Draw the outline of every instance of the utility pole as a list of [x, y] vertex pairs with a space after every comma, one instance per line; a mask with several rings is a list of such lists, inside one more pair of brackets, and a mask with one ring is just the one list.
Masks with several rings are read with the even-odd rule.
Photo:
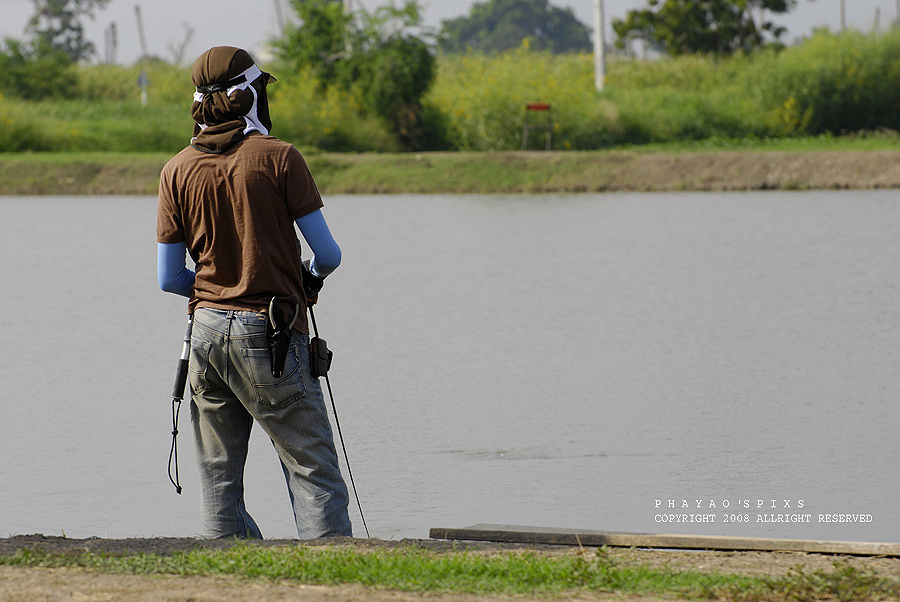
[[[146, 41], [140, 5], [136, 4], [134, 8], [136, 15], [140, 43], [142, 51], [141, 62], [149, 58]], [[145, 69], [142, 69], [138, 79], [138, 85], [140, 89], [141, 106], [146, 106], [148, 101], [148, 95], [149, 79]]]
[[598, 91], [602, 91], [604, 86], [605, 76], [605, 57], [604, 38], [603, 31], [604, 27], [603, 6], [603, 0], [594, 0], [594, 30], [593, 34], [594, 50], [595, 86]]
[[283, 12], [281, 4], [281, 0], [274, 0], [276, 16], [279, 34], [284, 34], [285, 24]]
[[134, 8], [135, 10], [140, 44], [142, 51], [141, 59], [148, 58], [148, 53], [142, 17], [141, 8], [139, 4], [136, 4]]
[[113, 21], [105, 31], [105, 44], [106, 50], [105, 55], [107, 64], [114, 64], [116, 61], [116, 53], [118, 41], [117, 38], [117, 34], [116, 23]]
[[844, 32], [846, 29], [846, 0], [840, 0], [840, 4], [841, 32]]

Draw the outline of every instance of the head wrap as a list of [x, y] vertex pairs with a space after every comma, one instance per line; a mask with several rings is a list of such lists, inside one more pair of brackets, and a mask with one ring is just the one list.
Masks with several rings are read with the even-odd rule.
[[265, 86], [275, 78], [260, 70], [246, 51], [232, 47], [222, 46], [212, 48], [204, 53], [194, 62], [191, 72], [192, 81], [196, 88], [191, 113], [195, 123], [191, 146], [204, 152], [221, 153], [229, 149], [254, 130], [266, 135], [272, 129]]

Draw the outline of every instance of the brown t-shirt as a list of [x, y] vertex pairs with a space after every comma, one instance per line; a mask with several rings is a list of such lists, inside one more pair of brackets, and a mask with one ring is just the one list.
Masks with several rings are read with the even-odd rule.
[[197, 267], [194, 291], [189, 303], [189, 312], [199, 307], [256, 311], [267, 310], [271, 297], [296, 297], [301, 303], [301, 313], [293, 327], [307, 334], [299, 245], [294, 228], [294, 220], [323, 207], [321, 197], [304, 159], [295, 147], [271, 136], [252, 134], [222, 154], [210, 154], [188, 147], [170, 160], [163, 168], [160, 180], [157, 237], [159, 243], [184, 242]]

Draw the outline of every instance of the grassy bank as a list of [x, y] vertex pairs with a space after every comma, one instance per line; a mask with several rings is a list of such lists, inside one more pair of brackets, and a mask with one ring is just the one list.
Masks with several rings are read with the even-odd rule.
[[[609, 151], [548, 151], [393, 153], [332, 153], [310, 150], [304, 153], [320, 188], [326, 194], [371, 193], [410, 193], [433, 194], [639, 191], [900, 188], [900, 141], [894, 136], [878, 135], [836, 138], [826, 137], [764, 141], [708, 141], [689, 144], [652, 145]], [[21, 153], [0, 155], [0, 195], [156, 194], [160, 169], [171, 155], [167, 153]]]
[[[424, 98], [421, 119], [429, 133], [427, 150], [508, 151], [520, 149], [526, 102], [546, 102], [552, 105], [553, 144], [555, 149], [586, 151], [650, 144], [803, 137], [852, 132], [900, 131], [900, 72], [896, 68], [900, 55], [900, 29], [877, 34], [817, 32], [815, 36], [781, 52], [768, 51], [746, 56], [724, 57], [692, 56], [651, 60], [610, 57], [604, 91], [594, 88], [592, 56], [586, 54], [556, 55], [522, 49], [494, 55], [471, 54], [438, 56], [436, 80]], [[43, 94], [26, 101], [16, 88], [6, 88], [0, 96], [0, 152], [178, 152], [194, 127], [189, 112], [192, 90], [187, 67], [150, 62], [128, 67], [105, 65], [72, 67], [75, 84], [55, 98]], [[269, 92], [274, 134], [298, 146], [334, 152], [397, 152], [402, 146], [395, 132], [359, 96], [327, 85], [316, 86], [309, 73], [297, 73], [282, 65], [266, 65], [279, 79]], [[143, 70], [149, 78], [146, 106], [141, 103], [137, 81]], [[534, 133], [532, 145], [543, 148], [542, 133]]]
[[613, 556], [606, 549], [584, 550], [574, 554], [541, 553], [536, 551], [438, 552], [407, 545], [384, 549], [369, 549], [350, 546], [255, 546], [239, 544], [227, 549], [178, 552], [172, 555], [143, 554], [118, 556], [90, 553], [72, 555], [25, 551], [0, 557], [0, 565], [24, 567], [76, 567], [104, 573], [193, 576], [228, 576], [254, 580], [281, 580], [297, 583], [326, 585], [357, 584], [369, 587], [411, 592], [466, 593], [486, 595], [528, 595], [555, 598], [581, 594], [615, 593], [619, 594], [669, 596], [693, 600], [710, 599], [792, 601], [830, 599], [863, 601], [891, 599], [900, 596], [900, 583], [896, 576], [887, 576], [836, 561], [830, 570], [807, 571], [797, 566], [785, 575], [771, 576], [680, 570], [664, 565], [656, 567], [626, 559], [620, 554]]

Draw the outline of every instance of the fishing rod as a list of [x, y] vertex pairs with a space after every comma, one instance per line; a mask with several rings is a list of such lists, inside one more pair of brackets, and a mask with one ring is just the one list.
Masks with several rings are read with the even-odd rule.
[[312, 376], [317, 379], [324, 376], [334, 416], [336, 428], [346, 463], [349, 477], [367, 538], [370, 537], [357, 489], [355, 483], [338, 416], [334, 397], [328, 373], [333, 357], [333, 353], [327, 347], [326, 341], [319, 336], [313, 309], [313, 303], [307, 303], [313, 328], [314, 337], [310, 341], [310, 367]]
[[[182, 353], [178, 363], [172, 397], [172, 445], [170, 450], [168, 468], [169, 478], [179, 495], [183, 492], [180, 482], [178, 467], [177, 438], [178, 433], [177, 422], [184, 395], [188, 373], [192, 328], [192, 316], [189, 316], [183, 342]], [[174, 479], [173, 476], [173, 463], [174, 465]]]

